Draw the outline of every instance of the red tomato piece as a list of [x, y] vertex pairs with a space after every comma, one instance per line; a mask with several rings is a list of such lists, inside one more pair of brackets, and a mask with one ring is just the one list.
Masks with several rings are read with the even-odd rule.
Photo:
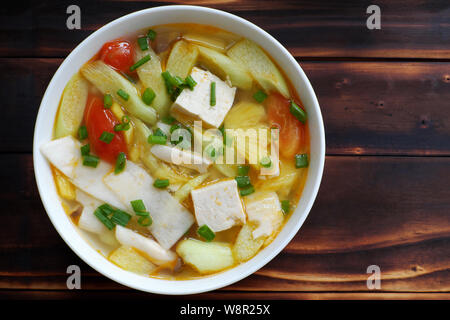
[[271, 93], [266, 100], [266, 104], [269, 120], [272, 126], [275, 126], [279, 128], [280, 142], [280, 154], [287, 158], [292, 158], [300, 151], [304, 143], [304, 125], [290, 113], [290, 101], [278, 93]]
[[132, 45], [128, 41], [122, 40], [116, 40], [109, 42], [105, 43], [100, 51], [99, 57], [107, 64], [119, 71], [127, 72], [131, 71], [129, 69], [134, 63], [134, 50]]
[[[114, 130], [114, 126], [120, 123], [109, 109], [104, 108], [102, 99], [96, 96], [89, 96], [87, 103], [84, 117], [88, 133], [88, 137], [90, 145], [92, 151], [102, 159], [110, 163], [115, 163], [117, 156], [121, 152], [127, 153], [127, 147], [122, 131], [116, 132]], [[99, 139], [104, 131], [115, 134], [113, 138], [109, 144]]]

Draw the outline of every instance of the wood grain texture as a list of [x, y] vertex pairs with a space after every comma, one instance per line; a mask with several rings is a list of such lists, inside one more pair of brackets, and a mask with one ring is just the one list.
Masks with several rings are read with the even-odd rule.
[[[450, 191], [447, 187], [447, 178], [450, 174], [450, 158], [394, 157], [342, 157], [328, 156], [324, 177], [317, 201], [303, 227], [286, 249], [271, 262], [255, 274], [222, 290], [245, 291], [324, 291], [355, 291], [368, 292], [366, 270], [369, 265], [378, 264], [382, 271], [382, 291], [393, 292], [450, 292]], [[76, 257], [64, 243], [51, 225], [40, 203], [34, 182], [31, 156], [26, 154], [0, 155], [1, 166], [9, 170], [1, 170], [0, 202], [4, 204], [4, 219], [9, 223], [0, 225], [0, 289], [65, 289], [66, 268], [73, 263], [81, 266], [83, 277], [83, 288], [87, 290], [112, 289], [125, 290], [125, 288], [99, 275]], [[20, 214], [17, 214], [16, 204], [20, 203]]]
[[[371, 155], [450, 155], [450, 77], [450, 63], [353, 62], [300, 62], [311, 82], [319, 99], [325, 124], [328, 154]], [[30, 152], [32, 148], [32, 136], [38, 108], [46, 87], [62, 60], [58, 59], [46, 59], [24, 58], [18, 59], [0, 58], [0, 83], [4, 84], [0, 96], [2, 103], [3, 117], [8, 126], [0, 127], [0, 152]]]
[[[42, 96], [51, 78], [65, 56], [86, 37], [103, 25], [121, 16], [141, 9], [170, 4], [195, 4], [224, 10], [249, 20], [270, 33], [296, 57], [312, 84], [320, 103], [326, 129], [327, 155], [323, 180], [317, 199], [303, 227], [286, 248], [266, 266], [246, 279], [220, 290], [195, 296], [183, 296], [178, 299], [416, 299], [450, 299], [450, 162], [450, 3], [445, 0], [380, 0], [382, 30], [366, 29], [366, 8], [374, 1], [256, 0], [190, 0], [186, 1], [108, 0], [80, 0], [75, 2], [82, 10], [82, 30], [66, 30], [66, 9], [73, 1], [44, 1], [5, 2], [0, 9], [0, 98], [4, 125], [0, 127], [0, 199], [3, 221], [0, 225], [0, 299], [69, 299], [174, 299], [170, 297], [133, 291], [106, 278], [81, 261], [60, 238], [44, 211], [35, 183], [31, 152], [34, 123]], [[66, 287], [66, 267], [73, 264], [80, 265], [82, 272], [82, 291], [69, 291]], [[367, 267], [373, 264], [381, 266], [381, 290], [371, 291], [366, 287]]]
[[450, 59], [450, 6], [447, 0], [437, 0], [432, 2], [407, 0], [395, 1], [384, 0], [376, 1], [382, 11], [382, 30], [367, 30], [366, 25], [366, 10], [372, 1], [304, 1], [238, 0], [146, 1], [97, 1], [87, 0], [77, 1], [82, 13], [82, 30], [67, 30], [66, 25], [66, 9], [73, 1], [63, 1], [43, 1], [9, 2], [0, 10], [0, 28], [6, 32], [0, 33], [0, 56], [53, 57], [62, 57], [67, 55], [74, 47], [95, 30], [107, 23], [128, 13], [151, 7], [172, 4], [187, 4], [207, 6], [231, 12], [252, 22], [266, 30], [282, 43], [295, 57], [354, 57]]

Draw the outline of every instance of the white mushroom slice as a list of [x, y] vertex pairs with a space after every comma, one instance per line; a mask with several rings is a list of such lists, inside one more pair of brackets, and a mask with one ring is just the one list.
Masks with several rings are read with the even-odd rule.
[[275, 192], [258, 192], [248, 196], [244, 199], [248, 221], [256, 223], [257, 227], [252, 233], [254, 240], [262, 236], [270, 236], [281, 227], [283, 220], [283, 216], [279, 199]]
[[104, 203], [92, 197], [79, 189], [76, 189], [76, 200], [82, 204], [83, 208], [78, 222], [78, 226], [82, 229], [91, 232], [95, 233], [100, 234], [107, 232], [108, 230], [102, 222], [94, 215], [94, 211], [101, 205]]
[[196, 170], [201, 173], [206, 173], [208, 168], [212, 163], [210, 160], [205, 158], [201, 155], [197, 153], [185, 150], [179, 149], [180, 148], [164, 145], [154, 145], [151, 149], [151, 151], [155, 156], [161, 160], [178, 165]]
[[81, 143], [71, 136], [66, 137], [50, 141], [40, 147], [41, 151], [50, 163], [66, 175], [75, 186], [94, 197], [111, 205], [124, 210], [125, 208], [112, 191], [108, 189], [102, 180], [105, 175], [112, 171], [112, 166], [106, 162], [100, 160], [96, 168], [89, 167], [83, 165], [83, 161], [80, 149]]
[[177, 201], [168, 191], [155, 188], [153, 185], [154, 180], [145, 170], [131, 161], [127, 161], [124, 171], [119, 174], [110, 173], [104, 179], [105, 184], [118, 198], [127, 209], [128, 212], [133, 212], [130, 201], [141, 199], [144, 203], [152, 218], [153, 222], [149, 229], [152, 234], [164, 249], [169, 249], [184, 235], [194, 222], [192, 214]]
[[121, 226], [117, 224], [115, 234], [118, 241], [123, 245], [132, 247], [136, 249], [141, 253], [145, 254], [145, 255], [149, 260], [158, 265], [163, 265], [174, 262], [177, 258], [175, 253], [171, 251], [165, 249], [160, 246], [157, 242], [153, 240], [143, 236], [131, 230]]

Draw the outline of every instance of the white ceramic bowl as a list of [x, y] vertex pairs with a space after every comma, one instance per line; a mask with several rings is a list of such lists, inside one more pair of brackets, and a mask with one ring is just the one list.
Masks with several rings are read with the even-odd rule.
[[[51, 81], [41, 102], [35, 126], [33, 150], [34, 169], [40, 196], [49, 217], [58, 232], [71, 249], [90, 266], [107, 277], [126, 286], [148, 292], [164, 294], [190, 294], [208, 291], [227, 286], [244, 278], [261, 268], [277, 255], [289, 242], [299, 230], [307, 216], [317, 195], [322, 176], [325, 154], [324, 126], [318, 101], [308, 79], [296, 61], [280, 43], [267, 33], [253, 24], [239, 17], [222, 11], [197, 6], [164, 6], [139, 11], [117, 19], [96, 31], [75, 48], [60, 66]], [[125, 271], [111, 263], [95, 250], [84, 238], [65, 213], [59, 200], [49, 164], [38, 149], [42, 144], [51, 140], [54, 121], [61, 95], [66, 84], [74, 73], [100, 49], [103, 43], [143, 28], [167, 23], [195, 23], [215, 26], [243, 36], [256, 42], [270, 54], [284, 71], [297, 91], [308, 113], [311, 142], [310, 164], [306, 184], [297, 208], [274, 241], [249, 261], [227, 271], [197, 280], [173, 281], [145, 277]]]

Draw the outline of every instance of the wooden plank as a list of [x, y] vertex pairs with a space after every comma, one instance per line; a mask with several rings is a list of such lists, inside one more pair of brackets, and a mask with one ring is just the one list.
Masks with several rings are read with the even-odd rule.
[[[450, 63], [353, 62], [300, 62], [311, 82], [319, 99], [325, 124], [328, 154], [373, 155], [401, 154], [405, 155], [450, 155], [450, 75]], [[47, 85], [62, 59], [16, 59], [2, 58], [0, 62], [0, 82], [3, 89], [0, 93], [4, 122], [9, 125], [0, 127], [0, 152], [23, 152], [32, 150], [32, 134], [39, 104]]]
[[281, 42], [295, 57], [345, 57], [450, 59], [450, 33], [449, 28], [450, 8], [447, 0], [434, 1], [425, 5], [421, 1], [407, 0], [397, 1], [381, 0], [377, 2], [381, 9], [381, 30], [369, 30], [366, 26], [366, 10], [370, 3], [340, 2], [329, 0], [319, 2], [312, 0], [297, 1], [245, 0], [216, 1], [212, 0], [174, 1], [165, 0], [155, 1], [78, 1], [82, 14], [82, 30], [67, 30], [66, 25], [66, 8], [74, 2], [64, 1], [46, 1], [32, 2], [25, 6], [19, 3], [8, 3], [0, 13], [0, 28], [6, 32], [0, 33], [0, 56], [65, 57], [73, 48], [94, 31], [110, 21], [132, 12], [151, 7], [168, 4], [182, 4], [201, 5], [224, 10], [245, 18], [266, 30]]
[[[382, 290], [392, 292], [450, 292], [450, 191], [447, 187], [450, 168], [450, 157], [344, 157], [328, 156], [326, 162], [324, 177], [318, 198], [305, 224], [287, 248], [270, 263], [255, 274], [224, 290], [253, 291], [356, 291], [368, 292], [366, 268], [373, 264], [381, 266]], [[28, 154], [0, 155], [1, 170], [0, 201], [3, 205], [3, 218], [9, 223], [0, 225], [0, 289], [65, 289], [66, 267], [76, 263], [82, 268], [84, 289], [125, 289], [97, 274], [72, 253], [52, 227], [41, 205], [33, 179], [32, 157]]]

